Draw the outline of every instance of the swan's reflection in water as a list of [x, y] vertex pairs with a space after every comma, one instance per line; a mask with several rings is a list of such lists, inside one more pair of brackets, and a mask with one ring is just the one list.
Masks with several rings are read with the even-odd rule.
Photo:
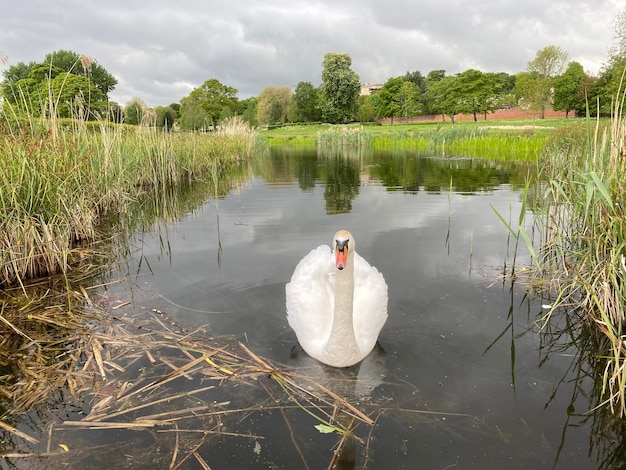
[[378, 341], [371, 353], [359, 363], [351, 367], [339, 368], [328, 366], [312, 358], [303, 350], [299, 344], [294, 345], [290, 353], [289, 365], [295, 368], [299, 374], [306, 375], [310, 380], [315, 381], [347, 401], [360, 400], [370, 397], [374, 389], [381, 385], [388, 374], [388, 369], [385, 356], [385, 351]]
[[[358, 407], [358, 402], [365, 402], [370, 400], [375, 389], [383, 383], [389, 372], [387, 364], [385, 351], [378, 341], [371, 353], [362, 361], [354, 366], [343, 368], [330, 367], [312, 358], [296, 343], [291, 350], [288, 364], [296, 370], [297, 374], [291, 378], [305, 389], [309, 389], [312, 383], [315, 382], [349, 403]], [[332, 469], [356, 469], [357, 459], [358, 438], [350, 432], [342, 436], [335, 450], [335, 459]], [[337, 413], [335, 417], [338, 425], [345, 429], [352, 429], [354, 418], [346, 413]]]

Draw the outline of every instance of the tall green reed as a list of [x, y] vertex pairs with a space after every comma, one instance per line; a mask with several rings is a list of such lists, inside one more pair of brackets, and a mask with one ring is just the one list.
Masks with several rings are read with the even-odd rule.
[[338, 126], [332, 126], [326, 129], [318, 131], [316, 138], [318, 148], [329, 150], [330, 149], [340, 149], [346, 147], [361, 147], [369, 145], [371, 143], [372, 137], [370, 133], [363, 130], [362, 126], [358, 127]]
[[398, 149], [430, 152], [433, 155], [448, 155], [484, 158], [494, 160], [536, 161], [543, 151], [547, 138], [546, 134], [522, 130], [508, 132], [482, 127], [456, 125], [454, 126], [410, 132], [406, 131], [394, 132], [384, 135], [375, 135], [372, 140], [373, 147], [380, 150]]
[[127, 212], [128, 204], [143, 194], [158, 196], [159, 192], [195, 179], [208, 177], [213, 166], [232, 165], [248, 157], [256, 139], [255, 134], [248, 126], [235, 119], [225, 124], [218, 132], [199, 134], [168, 133], [154, 127], [112, 124], [102, 119], [88, 122], [89, 112], [78, 111], [73, 119], [58, 119], [52, 109], [36, 116], [7, 104], [0, 133], [0, 286], [20, 283], [27, 279], [65, 271], [72, 264], [73, 248], [80, 242], [97, 240], [97, 228], [104, 215]]
[[603, 362], [603, 379], [602, 394], [605, 404], [618, 416], [626, 417], [626, 345], [624, 341], [624, 327], [626, 318], [626, 180], [624, 176], [626, 169], [626, 121], [623, 114], [625, 94], [622, 92], [615, 102], [610, 123], [606, 125], [587, 117], [587, 133], [582, 137], [566, 133], [555, 141], [542, 162], [547, 182], [543, 213], [538, 218], [543, 236], [539, 257], [544, 271], [543, 275], [548, 276], [556, 287], [555, 298], [550, 311], [541, 319], [543, 326], [550, 322], [552, 313], [559, 307], [567, 307], [574, 317], [592, 331], [597, 349], [597, 360]]

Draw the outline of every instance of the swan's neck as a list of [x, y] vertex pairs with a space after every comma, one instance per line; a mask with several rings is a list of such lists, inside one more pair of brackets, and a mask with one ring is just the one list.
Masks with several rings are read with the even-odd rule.
[[348, 361], [352, 357], [359, 354], [358, 348], [354, 332], [353, 321], [354, 281], [354, 256], [351, 251], [346, 267], [342, 270], [337, 270], [335, 274], [335, 299], [333, 323], [328, 341], [325, 350], [327, 355], [341, 361], [345, 360]]

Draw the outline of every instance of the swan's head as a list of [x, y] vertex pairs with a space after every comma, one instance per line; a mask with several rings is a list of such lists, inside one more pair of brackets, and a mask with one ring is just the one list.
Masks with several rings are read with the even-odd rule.
[[346, 230], [340, 230], [335, 234], [333, 242], [337, 269], [342, 270], [347, 266], [349, 254], [355, 251], [355, 243], [354, 238], [351, 233]]

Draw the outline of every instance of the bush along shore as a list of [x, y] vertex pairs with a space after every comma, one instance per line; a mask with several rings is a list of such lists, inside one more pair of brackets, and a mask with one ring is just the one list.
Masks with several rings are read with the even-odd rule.
[[11, 125], [7, 123], [0, 130], [0, 286], [12, 285], [26, 280], [65, 271], [73, 261], [75, 247], [97, 239], [97, 225], [104, 217], [126, 212], [129, 203], [146, 194], [159, 192], [199, 178], [210, 178], [214, 172], [248, 157], [255, 144], [255, 133], [245, 124], [235, 118], [213, 133], [167, 133], [153, 127], [119, 125], [101, 121], [89, 122], [78, 119], [70, 120], [24, 118]]
[[555, 299], [550, 309], [540, 321], [544, 327], [549, 321], [558, 322], [555, 313], [562, 310], [567, 311], [568, 323], [582, 328], [592, 337], [595, 351], [593, 355], [594, 369], [599, 370], [602, 377], [601, 406], [608, 406], [616, 417], [626, 417], [626, 346], [625, 342], [626, 310], [626, 120], [623, 114], [624, 93], [615, 100], [613, 116], [607, 125], [587, 117], [587, 131], [565, 129], [546, 150], [542, 163], [546, 191], [539, 205], [543, 210], [535, 217], [542, 235], [541, 249], [536, 259], [543, 281], [548, 280], [554, 291]]

